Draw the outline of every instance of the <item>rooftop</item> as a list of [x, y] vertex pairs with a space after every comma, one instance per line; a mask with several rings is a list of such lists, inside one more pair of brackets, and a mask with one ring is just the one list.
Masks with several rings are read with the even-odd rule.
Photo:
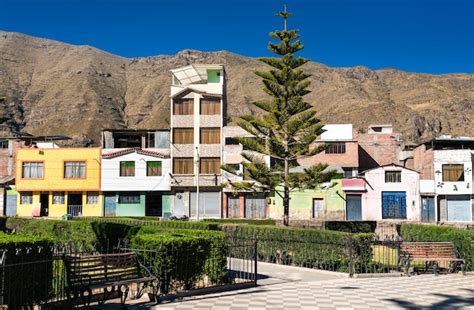
[[220, 70], [224, 69], [224, 66], [219, 64], [194, 64], [187, 66], [170, 70], [174, 77], [174, 83], [182, 85], [197, 84], [206, 83], [208, 79], [207, 70]]

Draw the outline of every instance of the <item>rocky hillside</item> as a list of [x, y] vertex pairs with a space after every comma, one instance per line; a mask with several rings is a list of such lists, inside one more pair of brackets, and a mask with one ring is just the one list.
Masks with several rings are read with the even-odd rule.
[[[0, 97], [5, 97], [0, 103], [0, 135], [21, 131], [39, 135], [62, 133], [72, 136], [78, 145], [89, 139], [99, 144], [99, 131], [104, 128], [162, 128], [168, 125], [169, 103], [170, 69], [193, 63], [221, 63], [226, 65], [228, 81], [228, 114], [233, 121], [240, 115], [255, 112], [251, 102], [264, 96], [259, 79], [252, 72], [264, 68], [258, 60], [224, 51], [204, 52], [185, 50], [176, 55], [128, 59], [113, 55], [89, 46], [76, 46], [50, 40], [36, 38], [20, 34], [0, 31]], [[314, 62], [306, 64], [305, 70], [312, 74], [311, 92], [306, 99], [318, 109], [322, 121], [333, 123], [352, 123], [361, 130], [371, 123], [393, 123], [396, 130], [401, 131], [407, 141], [416, 142], [439, 134], [474, 135], [474, 74], [428, 75], [388, 69], [374, 71], [362, 66], [350, 68], [333, 68]]]

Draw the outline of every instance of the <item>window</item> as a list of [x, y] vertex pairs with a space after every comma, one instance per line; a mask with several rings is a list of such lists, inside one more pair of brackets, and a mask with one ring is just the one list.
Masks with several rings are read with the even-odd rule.
[[130, 204], [139, 204], [140, 202], [140, 194], [137, 192], [126, 192], [124, 193], [120, 193], [119, 196], [119, 203]]
[[462, 164], [443, 164], [442, 167], [442, 177], [443, 181], [448, 182], [460, 182], [464, 181], [464, 165]]
[[240, 143], [234, 138], [230, 137], [226, 137], [225, 140], [225, 144], [228, 145], [237, 145]]
[[22, 178], [27, 179], [42, 179], [44, 175], [44, 163], [42, 162], [23, 162], [22, 165]]
[[401, 183], [401, 171], [385, 171], [385, 183]]
[[20, 204], [32, 204], [33, 202], [33, 196], [32, 192], [20, 192]]
[[200, 131], [200, 144], [220, 144], [220, 128], [201, 128]]
[[202, 98], [200, 102], [200, 114], [203, 115], [219, 115], [220, 113], [220, 98]]
[[220, 174], [220, 158], [201, 158], [200, 161], [200, 173], [203, 174]]
[[328, 148], [325, 151], [326, 154], [342, 154], [346, 152], [346, 146], [345, 142], [334, 142], [330, 143], [326, 143], [328, 144]]
[[193, 158], [174, 158], [173, 161], [173, 173], [178, 174], [193, 174], [194, 172], [194, 163]]
[[236, 171], [236, 172], [240, 171], [240, 164], [227, 164], [228, 167]]
[[99, 200], [99, 193], [97, 192], [87, 192], [87, 204], [91, 205], [95, 205], [98, 204]]
[[64, 165], [64, 178], [85, 178], [86, 172], [85, 168], [86, 166], [85, 162], [81, 161], [82, 162], [65, 162]]
[[9, 144], [7, 140], [3, 141], [0, 141], [0, 149], [8, 149], [8, 144]]
[[65, 202], [65, 193], [63, 192], [53, 192], [52, 200], [52, 204], [64, 204]]
[[173, 131], [173, 143], [176, 144], [193, 144], [194, 142], [194, 129], [192, 128], [174, 128]]
[[344, 168], [346, 167], [342, 168], [343, 170], [343, 178], [350, 178], [354, 176], [353, 173], [353, 169], [351, 168]]
[[161, 161], [148, 161], [147, 164], [147, 176], [161, 176], [162, 174], [162, 165]]
[[194, 104], [194, 100], [192, 99], [174, 99], [173, 102], [173, 115], [193, 115]]
[[126, 177], [135, 176], [135, 162], [133, 161], [121, 161], [120, 164], [120, 176], [122, 177]]

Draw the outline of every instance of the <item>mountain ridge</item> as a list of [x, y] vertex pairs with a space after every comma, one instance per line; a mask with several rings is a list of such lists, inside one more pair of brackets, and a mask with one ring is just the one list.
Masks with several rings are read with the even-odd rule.
[[[115, 55], [88, 45], [77, 45], [15, 33], [0, 31], [0, 96], [5, 96], [0, 113], [0, 133], [6, 134], [21, 131], [37, 134], [61, 133], [73, 136], [75, 144], [81, 145], [90, 138], [98, 145], [101, 128], [166, 128], [169, 120], [169, 87], [171, 82], [170, 69], [194, 63], [221, 63], [225, 65], [227, 74], [228, 114], [233, 123], [240, 115], [259, 112], [250, 102], [265, 98], [259, 78], [253, 72], [267, 67], [257, 59], [226, 51], [203, 52], [190, 49], [183, 50], [174, 55], [163, 55], [129, 58]], [[441, 134], [468, 135], [474, 136], [474, 126], [470, 120], [474, 118], [474, 75], [458, 73], [441, 74], [417, 73], [391, 68], [372, 70], [366, 66], [344, 67], [332, 67], [311, 61], [303, 67], [311, 76], [310, 94], [305, 99], [315, 106], [321, 119], [327, 123], [351, 123], [362, 132], [370, 123], [393, 123], [396, 130], [402, 133], [406, 142], [417, 142]]]

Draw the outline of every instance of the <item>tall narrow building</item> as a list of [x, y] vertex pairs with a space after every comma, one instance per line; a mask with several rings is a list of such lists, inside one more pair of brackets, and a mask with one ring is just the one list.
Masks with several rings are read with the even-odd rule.
[[198, 218], [218, 218], [222, 217], [221, 198], [221, 166], [223, 150], [222, 145], [222, 131], [225, 115], [225, 71], [223, 65], [213, 65], [202, 64], [187, 66], [172, 70], [172, 79], [170, 107], [171, 147], [172, 170], [171, 177], [171, 187], [172, 193], [171, 206], [172, 214], [178, 217], [185, 216], [196, 219], [196, 211], [199, 205]]

